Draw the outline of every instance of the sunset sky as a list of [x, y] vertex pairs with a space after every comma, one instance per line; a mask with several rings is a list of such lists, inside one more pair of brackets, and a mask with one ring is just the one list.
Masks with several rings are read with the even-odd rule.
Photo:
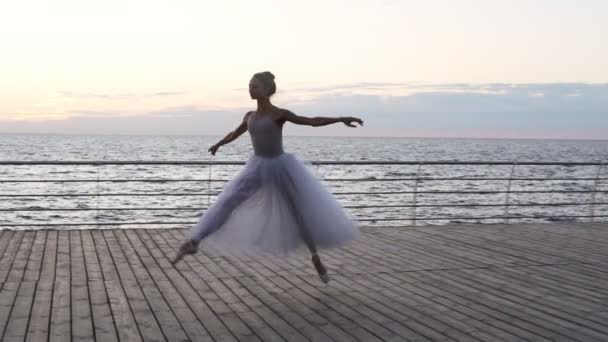
[[22, 0], [1, 2], [0, 11], [0, 132], [134, 134], [223, 134], [237, 124], [244, 112], [255, 107], [246, 90], [249, 79], [254, 72], [269, 70], [275, 74], [279, 90], [274, 101], [303, 115], [358, 115], [366, 120], [366, 128], [354, 130], [333, 126], [313, 131], [309, 128], [294, 128], [287, 132], [296, 134], [553, 138], [608, 138], [608, 19], [608, 1], [501, 0], [413, 1], [406, 0], [294, 1], [182, 1], [112, 1]]

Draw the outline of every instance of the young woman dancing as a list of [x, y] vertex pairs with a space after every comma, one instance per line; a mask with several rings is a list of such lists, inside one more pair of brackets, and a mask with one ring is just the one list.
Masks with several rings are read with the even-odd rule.
[[227, 183], [214, 204], [210, 206], [191, 231], [189, 239], [180, 246], [172, 262], [176, 263], [186, 255], [197, 252], [200, 242], [205, 239], [215, 249], [229, 253], [245, 253], [256, 252], [286, 255], [302, 247], [306, 247], [312, 255], [312, 262], [322, 281], [326, 283], [330, 280], [326, 268], [321, 261], [318, 250], [343, 246], [359, 236], [359, 230], [355, 221], [303, 163], [292, 154], [284, 152], [282, 142], [282, 127], [287, 122], [300, 125], [319, 126], [340, 123], [356, 128], [354, 123], [363, 124], [361, 119], [354, 117], [303, 117], [273, 105], [269, 99], [276, 91], [274, 76], [269, 71], [254, 74], [249, 84], [250, 97], [257, 101], [257, 110], [247, 113], [238, 127], [209, 149], [214, 156], [219, 147], [233, 141], [244, 133], [249, 132], [254, 152], [238, 175]]

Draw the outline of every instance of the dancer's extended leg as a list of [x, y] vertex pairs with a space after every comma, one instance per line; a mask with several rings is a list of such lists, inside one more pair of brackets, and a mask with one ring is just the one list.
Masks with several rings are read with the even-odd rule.
[[219, 229], [226, 221], [234, 210], [241, 204], [250, 197], [260, 188], [261, 184], [259, 177], [252, 175], [238, 181], [238, 183], [226, 193], [220, 194], [217, 201], [210, 207], [199, 220], [195, 227], [191, 230], [190, 239], [181, 245], [171, 263], [176, 263], [187, 254], [193, 254], [197, 251], [199, 242]]

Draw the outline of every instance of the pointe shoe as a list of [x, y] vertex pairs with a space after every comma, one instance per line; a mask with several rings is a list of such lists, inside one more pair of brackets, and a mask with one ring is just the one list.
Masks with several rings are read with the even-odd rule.
[[196, 253], [198, 250], [198, 243], [194, 242], [194, 241], [189, 239], [180, 246], [175, 256], [171, 262], [174, 265], [179, 261], [186, 255], [191, 254], [189, 255]]
[[329, 283], [330, 279], [329, 275], [327, 274], [327, 270], [323, 264], [322, 263], [319, 256], [317, 255], [313, 255], [312, 260], [314, 266], [322, 282], [326, 284]]
[[326, 273], [324, 274], [319, 274], [319, 277], [323, 283], [328, 284], [330, 282], [330, 278], [328, 274]]

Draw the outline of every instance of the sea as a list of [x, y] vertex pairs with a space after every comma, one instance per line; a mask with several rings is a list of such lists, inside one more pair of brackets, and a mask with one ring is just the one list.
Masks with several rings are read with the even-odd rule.
[[[608, 221], [608, 167], [601, 165], [566, 166], [562, 165], [511, 165], [523, 162], [585, 162], [608, 163], [608, 140], [578, 140], [352, 137], [316, 137], [284, 136], [284, 148], [305, 162], [324, 161], [404, 161], [421, 163], [408, 165], [322, 165], [306, 164], [362, 225], [403, 225], [481, 223], [500, 223], [507, 222], [590, 221], [590, 214], [597, 221]], [[231, 144], [221, 147], [216, 156], [211, 156], [206, 150], [221, 137], [210, 136], [80, 135], [0, 134], [0, 229], [38, 229], [43, 228], [72, 229], [87, 228], [188, 227], [198, 220], [228, 180], [237, 174], [243, 165], [11, 165], [9, 161], [210, 161], [245, 161], [252, 153], [249, 138], [245, 135]], [[508, 162], [510, 165], [429, 165], [424, 162]], [[510, 177], [532, 179], [508, 181]]]

